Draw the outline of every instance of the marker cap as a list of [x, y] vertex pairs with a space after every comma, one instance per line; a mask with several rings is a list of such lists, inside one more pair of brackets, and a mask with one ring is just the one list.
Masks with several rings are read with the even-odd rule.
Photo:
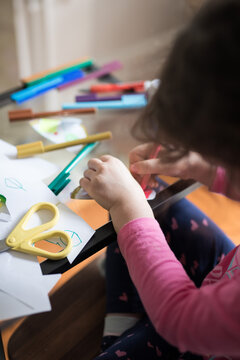
[[35, 154], [44, 153], [44, 147], [42, 142], [40, 141], [36, 142], [26, 144], [18, 145], [16, 146], [17, 150], [17, 157], [19, 158], [23, 158], [34, 155]]

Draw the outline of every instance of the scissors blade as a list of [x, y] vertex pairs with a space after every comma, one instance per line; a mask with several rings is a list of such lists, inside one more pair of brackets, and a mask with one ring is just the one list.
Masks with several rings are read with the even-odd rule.
[[6, 239], [2, 239], [1, 241], [0, 239], [0, 253], [3, 252], [4, 252], [10, 249], [11, 248], [7, 246], [5, 240]]

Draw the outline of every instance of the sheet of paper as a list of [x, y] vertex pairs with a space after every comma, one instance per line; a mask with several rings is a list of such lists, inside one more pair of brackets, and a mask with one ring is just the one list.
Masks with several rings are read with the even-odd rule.
[[[37, 132], [42, 136], [54, 143], [60, 143], [80, 139], [86, 137], [87, 133], [85, 128], [82, 124], [82, 120], [74, 117], [62, 117], [64, 118], [58, 117], [60, 118], [54, 118], [38, 119], [30, 121], [30, 124], [36, 132]], [[67, 150], [75, 152], [79, 151], [83, 145], [79, 145], [81, 146], [68, 147]]]
[[20, 274], [3, 272], [1, 275], [0, 284], [0, 320], [5, 320], [18, 317], [51, 310], [51, 304], [48, 296], [49, 288], [54, 286], [60, 278], [60, 274], [54, 275], [48, 275], [37, 278], [32, 277], [26, 281], [26, 278]]
[[[73, 242], [73, 247], [71, 252], [68, 257], [70, 263], [73, 261], [94, 233], [94, 230], [81, 218], [64, 205], [60, 203], [58, 199], [45, 184], [39, 181], [32, 182], [23, 175], [16, 174], [13, 168], [5, 167], [4, 173], [0, 173], [0, 193], [6, 197], [9, 211], [11, 215], [11, 220], [7, 222], [0, 222], [0, 240], [6, 238], [24, 215], [29, 210], [31, 206], [39, 202], [47, 201], [57, 205], [60, 213], [60, 219], [53, 229], [62, 230], [68, 232]], [[42, 220], [37, 214], [35, 218], [35, 223], [32, 223], [31, 226], [36, 226], [40, 224]]]
[[69, 234], [72, 241], [72, 250], [68, 256], [68, 260], [71, 264], [79, 253], [87, 243], [90, 238], [94, 233], [95, 231], [89, 227], [85, 225], [85, 221], [82, 219], [68, 208], [62, 204], [58, 204], [58, 208], [60, 212], [60, 218], [59, 225], [57, 225], [53, 228], [63, 230]]
[[42, 180], [47, 178], [55, 174], [59, 170], [56, 165], [45, 160], [36, 157], [32, 157], [23, 159], [16, 159], [17, 152], [16, 147], [0, 139], [0, 154], [1, 172], [4, 172], [5, 168], [10, 166], [15, 169], [15, 173], [24, 173], [25, 177], [30, 177], [31, 179]]
[[9, 211], [11, 215], [11, 221], [5, 222], [0, 222], [0, 240], [7, 237], [8, 235], [17, 224], [30, 207], [35, 204], [42, 201], [48, 201], [55, 204], [57, 203], [57, 199], [52, 192], [48, 189], [46, 185], [41, 182], [32, 182], [27, 179], [14, 171], [14, 169], [7, 169], [5, 166], [4, 172], [0, 174], [0, 193], [6, 197]]
[[[47, 294], [41, 294], [40, 289], [38, 291], [39, 299], [41, 299], [41, 302], [40, 307], [36, 307], [39, 305], [34, 305], [26, 304], [22, 302], [18, 298], [11, 295], [5, 292], [4, 289], [0, 289], [0, 302], [1, 306], [0, 315], [0, 320], [6, 320], [13, 319], [24, 316], [51, 310], [51, 307], [49, 299]], [[26, 290], [23, 284], [23, 290], [25, 291]]]
[[[70, 262], [72, 262], [95, 232], [86, 222], [59, 201], [59, 200], [43, 182], [36, 179], [34, 171], [30, 171], [31, 165], [24, 158], [20, 165], [13, 165], [13, 161], [6, 156], [0, 154], [1, 169], [0, 176], [0, 192], [7, 200], [7, 204], [11, 217], [8, 222], [0, 221], [0, 240], [5, 239], [29, 209], [33, 205], [39, 202], [50, 202], [54, 204], [58, 207], [60, 214], [60, 219], [53, 229], [63, 230], [69, 233], [73, 243], [73, 248], [68, 258]], [[60, 277], [60, 275], [52, 276], [43, 276], [37, 258], [28, 254], [19, 253], [13, 250], [6, 252], [0, 253], [0, 266], [1, 270], [0, 289], [0, 320], [8, 319], [44, 311], [47, 311], [51, 309], [47, 293]], [[42, 215], [36, 214], [33, 218], [32, 226], [39, 225], [42, 221]], [[7, 142], [4, 146], [4, 153], [13, 151]], [[35, 160], [40, 165], [37, 158], [33, 158], [31, 164], [35, 170]], [[29, 176], [30, 173], [34, 173], [34, 176]], [[18, 162], [22, 160], [15, 160]]]
[[0, 287], [0, 320], [4, 320], [51, 310], [51, 306], [48, 297], [48, 293], [61, 277], [61, 274], [43, 276], [37, 258], [30, 255], [11, 251], [10, 252], [2, 253], [0, 257], [1, 270]]
[[4, 269], [5, 272], [10, 273], [14, 271], [15, 271], [15, 269], [19, 270], [20, 269], [21, 274], [24, 276], [29, 277], [34, 276], [32, 277], [42, 276], [42, 272], [38, 261], [36, 257], [31, 255], [18, 252], [14, 251], [8, 251], [0, 254], [0, 261], [1, 269]]

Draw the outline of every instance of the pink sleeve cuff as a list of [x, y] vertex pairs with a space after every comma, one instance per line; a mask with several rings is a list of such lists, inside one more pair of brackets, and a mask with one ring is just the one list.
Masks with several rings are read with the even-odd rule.
[[226, 193], [227, 185], [227, 180], [226, 171], [223, 167], [219, 166], [218, 166], [216, 170], [215, 177], [211, 187], [210, 190], [219, 193], [224, 194]]

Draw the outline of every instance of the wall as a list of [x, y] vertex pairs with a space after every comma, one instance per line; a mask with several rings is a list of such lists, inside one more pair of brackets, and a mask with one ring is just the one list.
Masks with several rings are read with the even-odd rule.
[[[94, 56], [99, 57], [111, 56], [135, 45], [151, 39], [182, 24], [186, 19], [186, 8], [185, 1], [177, 0], [123, 0], [119, 1], [113, 0], [60, 0], [56, 2], [56, 29], [58, 34], [57, 47], [57, 55], [67, 59], [70, 53], [78, 56], [80, 52], [85, 53], [89, 53]], [[64, 44], [65, 55], [63, 52], [62, 44]]]
[[12, 4], [11, 1], [0, 0], [0, 92], [16, 86], [18, 79], [17, 63], [16, 50], [16, 46], [14, 33]]
[[135, 69], [142, 64], [135, 64], [135, 59], [144, 58], [148, 53], [150, 57], [168, 45], [173, 37], [176, 30], [186, 22], [189, 16], [189, 8], [185, 0], [123, 0], [119, 1], [113, 0], [13, 0], [15, 19], [17, 44], [22, 43], [18, 48], [19, 72], [21, 76], [26, 76], [30, 74], [65, 62], [86, 55], [93, 57], [99, 62], [116, 59], [122, 60], [126, 64], [131, 63]]

